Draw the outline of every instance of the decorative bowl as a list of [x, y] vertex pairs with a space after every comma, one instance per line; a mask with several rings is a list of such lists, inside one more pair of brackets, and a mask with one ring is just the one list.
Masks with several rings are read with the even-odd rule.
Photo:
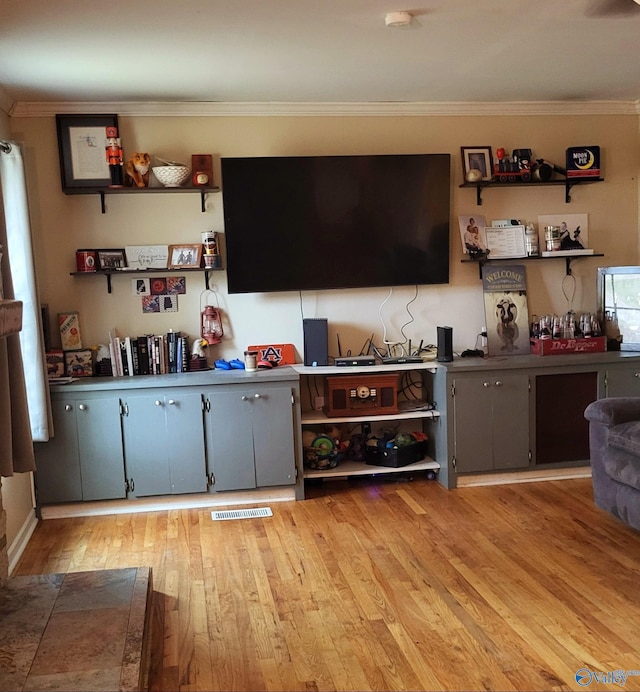
[[191, 171], [190, 167], [182, 165], [166, 165], [152, 168], [153, 173], [159, 182], [165, 187], [180, 187], [189, 178]]

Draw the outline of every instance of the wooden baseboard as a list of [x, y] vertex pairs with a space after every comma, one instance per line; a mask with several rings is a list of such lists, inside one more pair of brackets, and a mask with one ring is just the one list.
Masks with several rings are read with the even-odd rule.
[[574, 468], [554, 469], [540, 469], [524, 471], [518, 471], [489, 474], [477, 474], [461, 476], [457, 476], [457, 488], [468, 487], [498, 485], [506, 484], [582, 478], [587, 478], [591, 477], [591, 467], [572, 467]]
[[114, 500], [94, 502], [73, 503], [42, 506], [41, 511], [42, 520], [85, 516], [95, 516], [113, 514], [125, 514], [143, 512], [213, 507], [262, 504], [266, 502], [274, 502], [295, 500], [295, 487], [265, 489], [246, 491], [233, 491], [210, 494], [205, 493], [190, 495], [162, 496], [129, 500]]

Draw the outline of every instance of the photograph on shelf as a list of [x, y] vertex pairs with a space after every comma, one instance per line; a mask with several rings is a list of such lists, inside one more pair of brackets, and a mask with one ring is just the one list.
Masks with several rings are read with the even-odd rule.
[[154, 245], [150, 246], [126, 246], [125, 250], [127, 266], [132, 269], [166, 269], [168, 262], [168, 245]]
[[485, 264], [482, 268], [482, 278], [487, 334], [488, 356], [530, 354], [529, 326], [529, 318], [527, 298], [525, 265], [513, 265]]
[[481, 215], [460, 215], [458, 218], [462, 246], [464, 254], [475, 256], [487, 253], [487, 245], [485, 233], [485, 228], [487, 224], [485, 217]]
[[199, 268], [201, 263], [202, 249], [202, 244], [184, 244], [180, 245], [169, 245], [169, 268], [174, 269], [195, 268]]
[[124, 249], [96, 249], [98, 268], [103, 271], [106, 270], [113, 270], [122, 269], [127, 266]]
[[543, 251], [542, 256], [547, 257], [555, 255], [586, 255], [593, 254], [594, 250], [589, 248], [588, 231], [588, 214], [566, 214], [538, 215], [539, 237], [539, 243]]
[[461, 147], [461, 154], [463, 170], [463, 177], [465, 182], [470, 182], [474, 183], [491, 181], [493, 177], [493, 164], [492, 151], [490, 146], [478, 146], [476, 147]]

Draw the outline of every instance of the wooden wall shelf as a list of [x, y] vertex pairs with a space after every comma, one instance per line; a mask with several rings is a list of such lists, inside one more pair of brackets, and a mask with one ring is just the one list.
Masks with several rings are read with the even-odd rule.
[[142, 270], [137, 269], [133, 270], [99, 270], [88, 272], [70, 272], [70, 276], [81, 277], [97, 276], [99, 275], [106, 276], [108, 293], [112, 293], [112, 284], [111, 280], [112, 276], [125, 276], [131, 278], [144, 275], [162, 273], [166, 275], [171, 274], [181, 274], [187, 272], [203, 272], [205, 276], [205, 289], [210, 290], [210, 272], [217, 271], [222, 271], [222, 267], [216, 268], [184, 268], [180, 269], [160, 268], [156, 269], [154, 268]]

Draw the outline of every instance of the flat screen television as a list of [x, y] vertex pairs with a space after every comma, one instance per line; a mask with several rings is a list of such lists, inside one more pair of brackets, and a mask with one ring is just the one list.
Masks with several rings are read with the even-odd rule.
[[222, 158], [221, 162], [228, 286], [229, 293], [313, 290], [435, 284], [446, 284], [449, 280], [450, 206], [450, 154], [402, 154], [394, 155]]

